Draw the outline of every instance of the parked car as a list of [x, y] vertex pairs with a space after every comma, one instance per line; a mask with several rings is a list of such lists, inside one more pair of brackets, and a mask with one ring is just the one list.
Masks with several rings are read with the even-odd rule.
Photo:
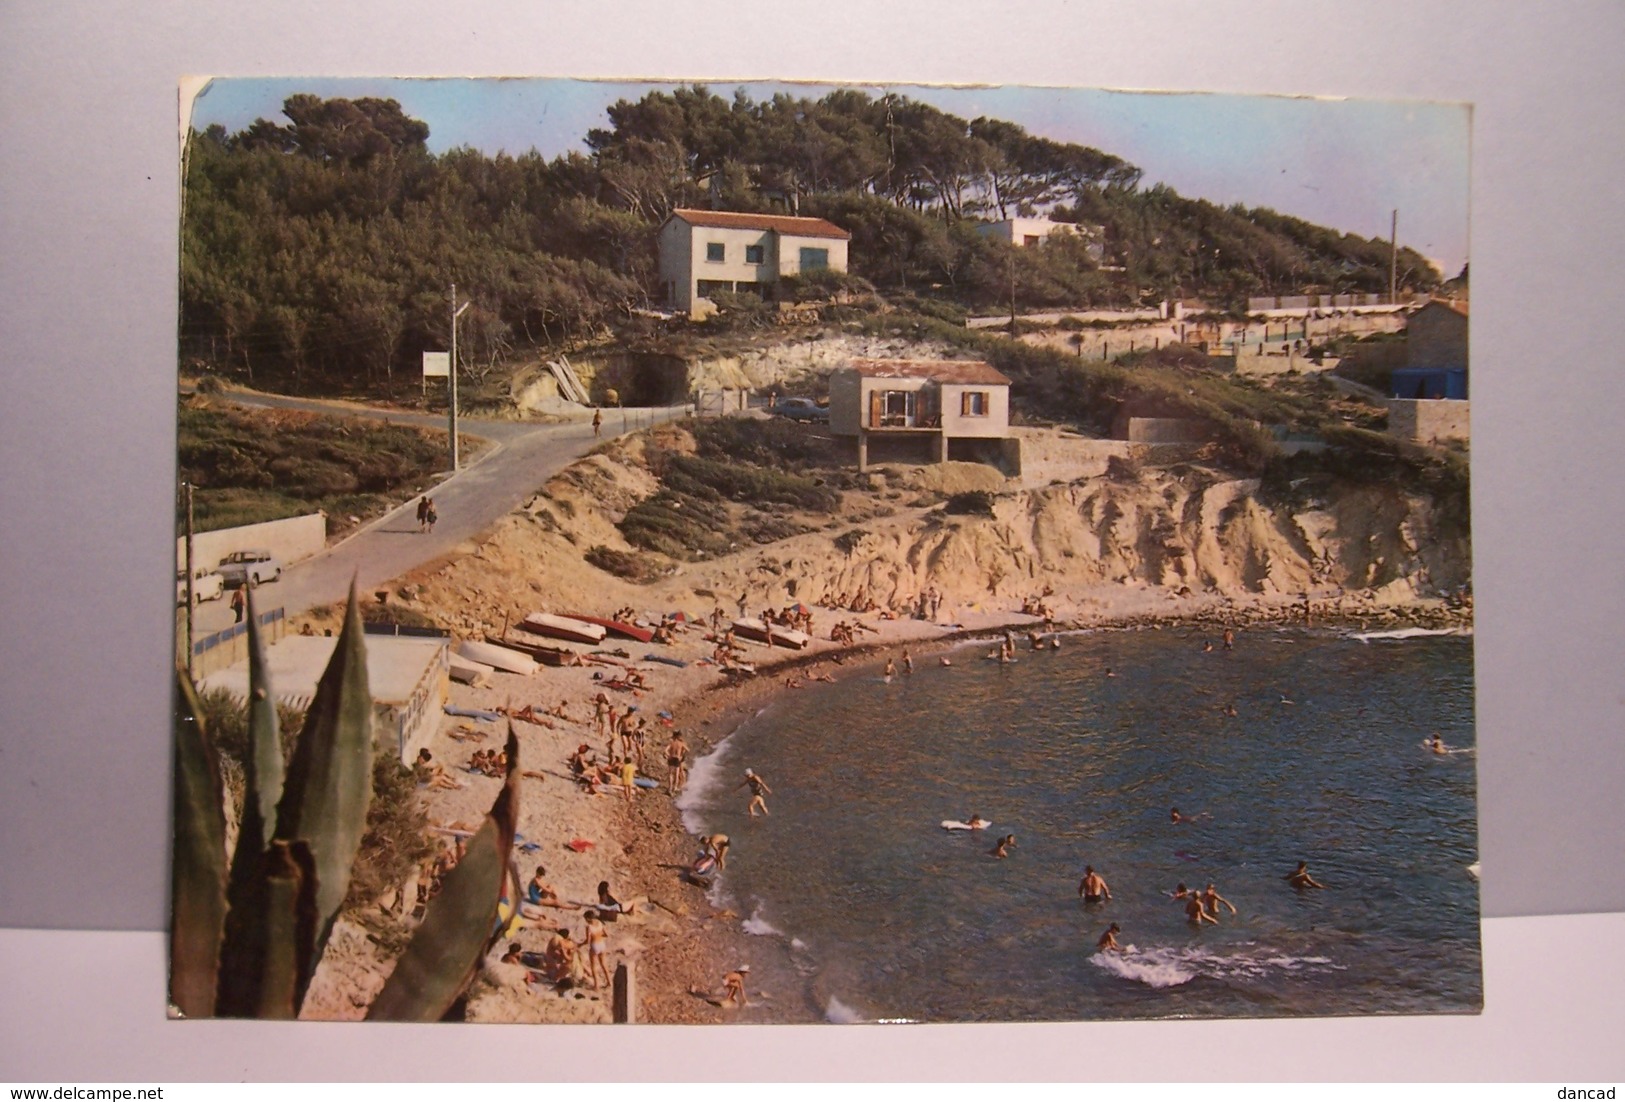
[[243, 586], [245, 582], [251, 586], [277, 580], [281, 573], [281, 565], [268, 550], [248, 550], [231, 553], [217, 567], [226, 587], [234, 589]]
[[[193, 596], [196, 603], [222, 598], [226, 582], [220, 573], [212, 570], [196, 569], [193, 576]], [[187, 588], [185, 571], [183, 567], [176, 572], [176, 605], [185, 605]]]
[[821, 406], [811, 399], [803, 398], [785, 398], [779, 400], [772, 411], [773, 415], [801, 422], [818, 423], [829, 423], [829, 411], [827, 407]]

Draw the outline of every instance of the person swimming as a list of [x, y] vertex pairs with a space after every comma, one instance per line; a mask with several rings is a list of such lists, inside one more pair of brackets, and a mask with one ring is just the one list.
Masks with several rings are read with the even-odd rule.
[[1122, 947], [1118, 942], [1115, 935], [1120, 932], [1120, 926], [1113, 921], [1097, 941], [1096, 946], [1097, 951], [1123, 951]]
[[1110, 890], [1103, 878], [1091, 866], [1086, 866], [1084, 878], [1079, 883], [1078, 894], [1086, 904], [1098, 904], [1111, 900]]
[[1015, 843], [1015, 836], [1011, 833], [1001, 838], [994, 848], [990, 851], [990, 855], [998, 859], [1002, 859], [1008, 856], [1009, 850]]
[[1309, 889], [1324, 889], [1325, 885], [1318, 882], [1309, 874], [1306, 861], [1299, 861], [1297, 868], [1283, 877], [1293, 887], [1300, 890]]

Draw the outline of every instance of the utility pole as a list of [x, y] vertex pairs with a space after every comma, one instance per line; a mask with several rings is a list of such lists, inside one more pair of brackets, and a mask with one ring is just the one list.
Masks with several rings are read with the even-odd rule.
[[1391, 226], [1391, 254], [1390, 277], [1390, 305], [1397, 305], [1397, 209], [1393, 209], [1392, 213]]
[[450, 363], [448, 371], [449, 389], [449, 426], [450, 438], [451, 470], [454, 475], [459, 468], [459, 452], [457, 418], [457, 369], [458, 365], [457, 350], [457, 318], [471, 305], [466, 302], [459, 308], [454, 283], [450, 290], [451, 320], [450, 355]]
[[1009, 267], [1010, 299], [1010, 329], [1012, 337], [1017, 336], [1017, 316], [1014, 247], [1012, 241], [1012, 248], [1008, 256]]
[[193, 489], [191, 482], [182, 482], [185, 514], [184, 543], [185, 587], [185, 664], [189, 678], [193, 674], [194, 648], [194, 610], [195, 606], [193, 537], [194, 531]]

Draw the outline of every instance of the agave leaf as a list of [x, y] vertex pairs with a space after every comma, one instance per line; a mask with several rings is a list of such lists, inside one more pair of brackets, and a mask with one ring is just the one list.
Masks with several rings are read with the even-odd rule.
[[264, 903], [266, 951], [253, 1016], [264, 1019], [291, 1019], [296, 1017], [308, 973], [313, 970], [307, 956], [312, 946], [316, 916], [314, 858], [304, 841], [290, 843], [274, 842], [265, 856]]
[[177, 670], [175, 717], [171, 931], [171, 1000], [181, 1015], [192, 1018], [213, 1016], [226, 908], [225, 820], [218, 762], [201, 720], [202, 710], [194, 686], [182, 670]]
[[470, 983], [491, 940], [505, 881], [509, 874], [509, 859], [518, 817], [519, 795], [518, 741], [510, 723], [506, 748], [510, 766], [506, 781], [484, 822], [469, 841], [465, 855], [445, 877], [440, 893], [428, 904], [424, 919], [368, 1013], [369, 1020], [434, 1022], [440, 1020]]
[[[261, 634], [256, 618], [255, 600], [250, 587], [247, 602], [247, 639], [249, 655], [249, 696], [248, 707], [249, 753], [245, 768], [248, 795], [246, 802], [257, 811], [262, 841], [275, 835], [276, 810], [283, 791], [284, 770], [278, 713]], [[245, 805], [245, 823], [248, 809]]]
[[361, 843], [372, 793], [372, 702], [368, 688], [364, 636], [354, 582], [352, 582], [344, 624], [332, 657], [321, 678], [287, 771], [282, 797], [276, 809], [275, 840], [291, 842], [302, 840], [310, 847], [315, 876], [313, 942], [302, 955], [308, 966], [300, 984], [300, 999], [325, 946], [336, 914], [346, 895], [351, 868]]
[[288, 958], [291, 954], [272, 942], [268, 875], [277, 875], [267, 861], [266, 843], [275, 830], [277, 802], [282, 792], [284, 774], [276, 703], [257, 622], [252, 588], [248, 592], [249, 695], [248, 700], [249, 753], [244, 763], [245, 798], [228, 888], [229, 907], [220, 976], [217, 1011], [221, 1016], [292, 1017], [291, 1013], [262, 1013], [262, 996], [271, 955]]

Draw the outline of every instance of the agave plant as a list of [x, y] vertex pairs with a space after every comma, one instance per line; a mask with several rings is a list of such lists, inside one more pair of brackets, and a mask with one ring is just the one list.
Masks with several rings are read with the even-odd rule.
[[[249, 593], [249, 746], [244, 768], [246, 792], [234, 850], [228, 855], [223, 781], [195, 687], [182, 670], [177, 675], [171, 950], [171, 1001], [179, 1017], [297, 1018], [348, 888], [371, 800], [372, 702], [368, 688], [363, 629], [353, 583], [343, 626], [286, 769], [259, 627]], [[518, 814], [518, 745], [510, 725], [508, 741], [509, 778], [463, 858], [449, 874], [368, 1015], [373, 1019], [431, 1021], [441, 1018], [464, 991], [498, 931], [497, 910], [512, 865], [509, 860]]]

